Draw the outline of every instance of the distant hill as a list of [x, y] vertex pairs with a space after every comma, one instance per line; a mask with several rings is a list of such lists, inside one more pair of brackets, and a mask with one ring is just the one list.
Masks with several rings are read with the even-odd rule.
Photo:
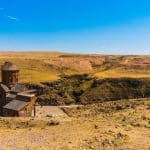
[[120, 77], [143, 78], [150, 78], [150, 55], [148, 56], [132, 56], [110, 55], [88, 55], [90, 54], [85, 55], [77, 54], [53, 52], [0, 52], [0, 65], [5, 61], [11, 61], [15, 63], [19, 66], [20, 66], [21, 72], [20, 78], [21, 82], [40, 82], [47, 81], [56, 80], [62, 75], [67, 75], [87, 73], [98, 78], [113, 78]]

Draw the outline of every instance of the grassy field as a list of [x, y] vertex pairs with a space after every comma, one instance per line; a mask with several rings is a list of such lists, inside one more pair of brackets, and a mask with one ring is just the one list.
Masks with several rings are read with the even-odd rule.
[[[20, 53], [22, 54], [14, 53], [8, 53], [6, 56], [6, 53], [0, 55], [0, 64], [4, 63], [6, 61], [10, 61], [14, 63], [19, 66], [20, 70], [20, 82], [36, 82], [51, 81], [56, 80], [60, 77], [58, 77], [58, 73], [56, 69], [53, 69], [53, 67], [47, 65], [42, 61], [45, 59], [48, 57], [49, 57], [49, 55], [45, 53], [44, 54], [38, 53]], [[57, 54], [50, 54], [50, 57], [57, 57]]]
[[57, 80], [61, 74], [62, 75], [67, 74], [67, 75], [74, 74], [87, 73], [98, 78], [112, 78], [121, 77], [144, 78], [150, 78], [150, 56], [115, 56], [93, 55], [79, 55], [55, 52], [0, 52], [0, 65], [6, 61], [11, 61], [18, 65], [19, 66], [21, 71], [20, 74], [20, 82], [37, 82], [50, 81]]

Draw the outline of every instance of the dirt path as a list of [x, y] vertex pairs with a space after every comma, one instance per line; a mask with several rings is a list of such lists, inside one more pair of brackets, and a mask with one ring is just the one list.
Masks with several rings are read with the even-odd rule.
[[65, 113], [57, 106], [36, 106], [36, 117], [44, 117], [48, 116], [57, 117], [67, 117], [66, 113]]

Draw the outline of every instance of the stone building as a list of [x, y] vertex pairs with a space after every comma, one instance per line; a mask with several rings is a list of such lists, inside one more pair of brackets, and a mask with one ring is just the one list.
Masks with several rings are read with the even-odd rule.
[[2, 76], [2, 80], [3, 84], [8, 85], [6, 86], [15, 85], [17, 82], [18, 84], [19, 69], [16, 65], [11, 63], [12, 62], [5, 62], [2, 66], [1, 72]]
[[28, 90], [25, 86], [24, 84], [18, 83], [19, 75], [19, 68], [14, 64], [10, 62], [5, 62], [2, 66], [1, 71], [2, 81], [0, 84], [0, 115], [3, 116], [32, 116], [32, 114], [35, 114], [34, 109], [35, 111], [36, 93], [38, 91], [34, 90]]

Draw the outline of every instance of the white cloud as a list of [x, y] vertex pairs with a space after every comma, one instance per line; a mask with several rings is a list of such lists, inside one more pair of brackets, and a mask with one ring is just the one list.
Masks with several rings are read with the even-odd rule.
[[8, 15], [2, 10], [6, 10], [2, 7], [0, 7], [0, 11], [2, 11], [4, 16], [6, 17], [4, 18], [8, 18], [10, 20], [19, 21], [19, 19], [13, 16], [9, 15]]
[[11, 20], [19, 21], [18, 20], [18, 18], [11, 16], [6, 16]]

